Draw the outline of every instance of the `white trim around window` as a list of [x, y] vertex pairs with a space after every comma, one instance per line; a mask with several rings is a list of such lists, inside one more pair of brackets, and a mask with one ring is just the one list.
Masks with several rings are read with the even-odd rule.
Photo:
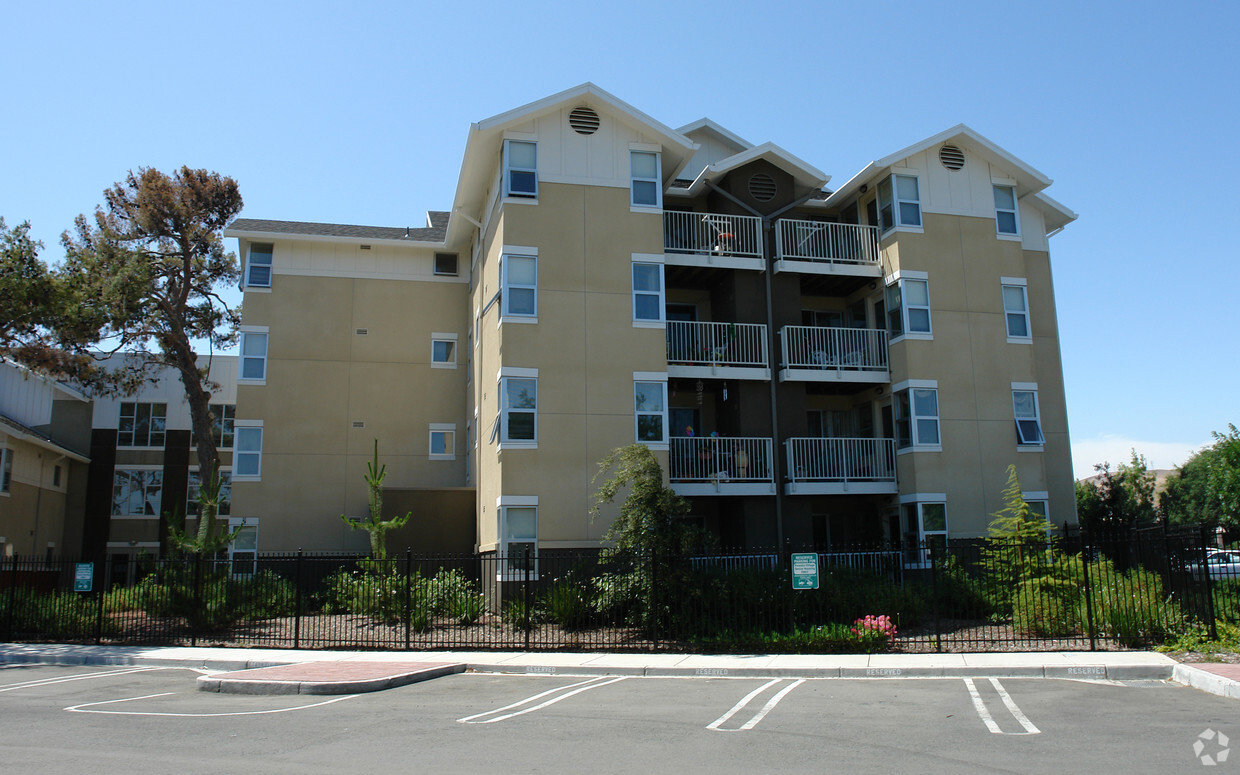
[[528, 449], [537, 448], [538, 369], [503, 367], [498, 376], [499, 389], [498, 394], [499, 400], [496, 429], [499, 442], [499, 449]]
[[504, 197], [509, 198], [538, 199], [537, 143], [532, 141], [507, 139], [504, 142], [504, 171], [503, 175]]
[[274, 245], [270, 243], [250, 243], [247, 250], [245, 277], [245, 288], [249, 290], [260, 289], [266, 291], [270, 291], [272, 284]]
[[1012, 382], [1012, 400], [1018, 447], [1018, 451], [1042, 451], [1046, 442], [1041, 423], [1036, 383], [1024, 383]]
[[529, 570], [530, 580], [536, 579], [538, 574], [538, 496], [500, 495], [496, 500], [496, 508], [499, 519], [497, 552], [501, 559], [497, 574], [497, 580], [519, 580], [526, 578], [525, 549], [529, 549], [533, 561]]
[[885, 295], [887, 320], [881, 323], [887, 327], [891, 344], [905, 339], [933, 340], [932, 320], [928, 286], [928, 272], [903, 269], [886, 278], [887, 287]]
[[238, 364], [238, 384], [265, 385], [269, 342], [269, 329], [265, 326], [241, 326], [240, 331], [240, 344]]
[[894, 171], [882, 179], [877, 186], [877, 193], [881, 232], [885, 234], [893, 229], [917, 233], [924, 231], [920, 201], [920, 186], [919, 177], [914, 171], [898, 172]]
[[430, 364], [432, 368], [447, 369], [457, 369], [457, 350], [458, 334], [454, 333], [434, 332], [431, 335], [431, 355]]
[[668, 408], [667, 403], [667, 373], [634, 372], [634, 418], [635, 442], [657, 450], [669, 448]]
[[232, 482], [251, 481], [261, 481], [263, 438], [263, 420], [235, 419], [234, 424], [234, 432], [233, 471]]
[[1015, 185], [995, 183], [992, 185], [995, 211], [996, 233], [1000, 238], [1011, 239], [1020, 239], [1019, 206]]
[[501, 308], [500, 323], [509, 322], [524, 322], [537, 323], [538, 310], [537, 297], [538, 258], [536, 254], [528, 255], [511, 254], [506, 252], [501, 259]]
[[456, 423], [429, 423], [429, 460], [456, 460], [455, 448]]
[[632, 285], [632, 312], [634, 327], [665, 328], [665, 284], [664, 267], [662, 262], [650, 262], [633, 260], [631, 273]]
[[630, 203], [633, 208], [648, 209], [658, 209], [662, 207], [661, 174], [661, 154], [655, 151], [630, 149], [630, 186], [631, 196]]
[[1031, 321], [1030, 319], [1026, 279], [1004, 277], [1000, 280], [1005, 323], [1008, 343], [1027, 344], [1032, 342]]
[[942, 450], [939, 401], [936, 380], [906, 380], [893, 386], [893, 412], [895, 423], [898, 454], [910, 452], [936, 452]]

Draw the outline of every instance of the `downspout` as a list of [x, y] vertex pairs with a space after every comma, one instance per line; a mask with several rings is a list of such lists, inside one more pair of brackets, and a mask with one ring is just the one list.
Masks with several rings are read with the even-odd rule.
[[[773, 317], [772, 264], [774, 240], [770, 235], [774, 228], [774, 221], [776, 217], [804, 203], [820, 192], [814, 190], [785, 206], [769, 214], [762, 214], [729, 192], [708, 180], [704, 183], [712, 191], [722, 196], [753, 215], [761, 219], [763, 238], [764, 283], [766, 323], [768, 335], [768, 352], [773, 364], [776, 356], [776, 336]], [[784, 496], [783, 485], [784, 479], [782, 469], [783, 457], [776, 448], [772, 461], [772, 471], [775, 481], [775, 502], [777, 538], [777, 551], [782, 551], [784, 546], [783, 501]], [[771, 378], [768, 382], [770, 400], [771, 424], [774, 446], [781, 438], [778, 421], [776, 369], [772, 368]]]

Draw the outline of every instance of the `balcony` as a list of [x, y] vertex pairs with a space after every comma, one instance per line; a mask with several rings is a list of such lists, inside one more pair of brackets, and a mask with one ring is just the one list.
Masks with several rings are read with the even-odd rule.
[[717, 268], [763, 270], [764, 265], [761, 221], [758, 217], [704, 213], [665, 211], [663, 215], [665, 262], [670, 265]]
[[880, 329], [786, 326], [780, 332], [783, 366], [779, 374], [779, 381], [885, 383], [890, 381], [888, 354], [887, 332]]
[[762, 324], [668, 321], [666, 325], [668, 377], [770, 380], [771, 376], [768, 351], [766, 326]]
[[897, 492], [896, 475], [896, 449], [894, 439], [868, 438], [789, 438], [785, 444], [788, 478], [785, 488], [785, 494], [893, 494]]
[[709, 437], [670, 437], [669, 477], [671, 489], [683, 496], [724, 495], [770, 495], [776, 493], [773, 472], [773, 447], [771, 438], [749, 437]]
[[812, 274], [839, 275], [881, 278], [878, 228], [873, 226], [819, 222], [789, 219], [782, 219], [776, 222], [775, 272], [788, 271]]

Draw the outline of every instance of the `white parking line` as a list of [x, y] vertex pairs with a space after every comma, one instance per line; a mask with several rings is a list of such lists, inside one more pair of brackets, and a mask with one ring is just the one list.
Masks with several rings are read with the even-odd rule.
[[989, 679], [1003, 703], [1016, 721], [1020, 724], [1025, 731], [1010, 733], [1002, 731], [989, 712], [971, 677], [963, 680], [969, 692], [976, 711], [983, 722], [991, 733], [996, 734], [1027, 735], [1040, 734], [1040, 730], [1033, 725], [1012, 699], [1008, 693], [996, 678]]
[[735, 729], [722, 729], [722, 725], [730, 719], [756, 697], [772, 686], [786, 679], [773, 679], [751, 692], [743, 698], [726, 713], [705, 728], [725, 732], [736, 731], [745, 731], [753, 729], [785, 696], [798, 686], [805, 682], [805, 679], [798, 679], [778, 692], [746, 723]]
[[[602, 676], [540, 693], [526, 699], [500, 708], [459, 719], [458, 723], [477, 724], [488, 724], [504, 720], [541, 709], [580, 693], [626, 679], [629, 676], [621, 676], [603, 680]], [[481, 720], [485, 717], [523, 706], [547, 696], [559, 694], [551, 699], [526, 709]]]
[[139, 716], [193, 717], [197, 718], [235, 716], [260, 715], [290, 712], [322, 706], [354, 698], [359, 695], [346, 695], [310, 704], [286, 708], [252, 711], [209, 713], [183, 713], [103, 710], [85, 710], [96, 706], [156, 698], [170, 695], [174, 692], [163, 693], [82, 704], [63, 708], [69, 712]]
[[149, 671], [176, 668], [152, 667], [136, 667], [122, 669], [79, 674], [43, 679], [38, 679], [0, 686], [0, 692], [5, 692], [28, 688], [33, 688], [67, 682], [123, 675]]

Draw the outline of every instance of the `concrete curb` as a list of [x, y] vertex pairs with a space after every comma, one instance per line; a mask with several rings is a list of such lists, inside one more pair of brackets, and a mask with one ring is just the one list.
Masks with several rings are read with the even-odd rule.
[[1177, 664], [1174, 668], [1172, 681], [1219, 696], [1235, 699], [1240, 699], [1240, 682], [1223, 676], [1217, 675], [1193, 666], [1184, 664]]
[[462, 663], [420, 668], [367, 679], [349, 679], [322, 681], [230, 677], [226, 675], [210, 675], [197, 677], [197, 687], [198, 691], [253, 695], [287, 695], [294, 694], [317, 695], [333, 695], [356, 694], [386, 690], [465, 671], [467, 667]]
[[1135, 680], [1171, 680], [1173, 672], [1171, 665], [1126, 665], [1066, 667], [1061, 665], [1036, 665], [1003, 667], [951, 666], [886, 668], [882, 667], [810, 667], [796, 668], [762, 667], [708, 668], [660, 667], [539, 666], [529, 665], [466, 663], [470, 671], [514, 675], [552, 675], [585, 676], [620, 675], [644, 677], [686, 677], [855, 679], [998, 678], [1014, 679]]

